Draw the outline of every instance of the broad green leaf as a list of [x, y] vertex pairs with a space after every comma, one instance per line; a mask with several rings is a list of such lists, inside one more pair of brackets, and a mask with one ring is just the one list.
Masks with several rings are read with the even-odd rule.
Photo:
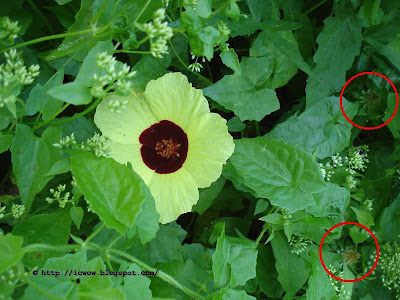
[[265, 138], [260, 137], [252, 139], [247, 139], [235, 140], [235, 151], [228, 164], [232, 166], [237, 172], [237, 177], [230, 178], [236, 186], [238, 176], [243, 184], [255, 192], [255, 197], [268, 198], [272, 204], [286, 209], [290, 212], [294, 212], [315, 204], [313, 197], [313, 193], [322, 192], [326, 187], [319, 170], [319, 166], [314, 161], [311, 155], [303, 151], [300, 147], [285, 144], [285, 143]]
[[218, 291], [218, 294], [214, 295], [213, 296], [212, 300], [255, 300], [256, 298], [247, 294], [246, 291], [242, 290], [236, 290], [227, 288], [223, 288]]
[[274, 90], [264, 86], [265, 82], [272, 73], [269, 67], [270, 62], [266, 57], [250, 58], [244, 57], [241, 63], [241, 74], [228, 75], [224, 76], [221, 80], [203, 90], [204, 94], [233, 112], [242, 120], [255, 120], [259, 121], [269, 114], [279, 109], [280, 105]]
[[312, 268], [312, 274], [309, 279], [308, 284], [308, 288], [306, 294], [307, 300], [321, 299], [330, 300], [335, 300], [336, 298], [335, 290], [333, 288], [330, 281], [329, 276], [323, 268], [320, 260], [317, 247], [312, 247], [312, 250], [310, 252]]
[[5, 235], [1, 234], [0, 237], [0, 274], [7, 270], [18, 262], [24, 255], [24, 250], [25, 249], [21, 248], [23, 242], [23, 238], [19, 236], [16, 236], [10, 233]]
[[141, 90], [145, 90], [146, 85], [150, 80], [159, 78], [160, 77], [167, 73], [166, 69], [170, 66], [171, 62], [171, 55], [166, 55], [162, 58], [156, 58], [150, 55], [144, 55], [139, 62], [134, 65], [133, 70], [137, 72], [136, 76], [133, 79], [132, 84], [133, 82], [133, 87]]
[[237, 55], [235, 51], [231, 47], [231, 49], [224, 51], [221, 52], [220, 55], [222, 61], [225, 65], [231, 69], [236, 73], [240, 74], [241, 70], [239, 60]]
[[256, 204], [254, 215], [256, 215], [265, 211], [268, 207], [269, 206], [268, 201], [267, 201], [263, 199], [259, 199]]
[[334, 16], [324, 20], [325, 25], [323, 30], [317, 38], [318, 45], [318, 49], [315, 54], [313, 59], [316, 65], [313, 71], [317, 75], [307, 79], [306, 94], [307, 109], [319, 101], [332, 94], [341, 90], [346, 81], [346, 73], [351, 67], [355, 58], [359, 53], [362, 39], [361, 32], [361, 22], [352, 16], [348, 16], [345, 20]]
[[293, 42], [293, 40], [288, 40], [283, 37], [275, 32], [266, 30], [264, 31], [266, 40], [273, 44], [276, 49], [292, 63], [304, 72], [310, 76], [316, 77], [308, 64], [304, 62], [303, 58], [300, 53], [297, 43]]
[[92, 75], [98, 72], [98, 67], [96, 63], [97, 59], [97, 55], [104, 52], [111, 54], [114, 49], [113, 43], [109, 40], [105, 41], [101, 41], [96, 44], [88, 53], [84, 60], [78, 73], [75, 81], [81, 84], [86, 86], [90, 86]]
[[377, 224], [383, 240], [386, 241], [397, 241], [400, 234], [400, 198], [398, 195], [397, 198], [388, 206], [383, 210], [379, 218], [378, 224]]
[[256, 270], [257, 250], [253, 241], [240, 238], [225, 236], [225, 227], [217, 241], [216, 250], [212, 258], [213, 262], [213, 266], [214, 282], [216, 287], [222, 287], [228, 284], [230, 287], [234, 287], [245, 284], [250, 279], [256, 277]]
[[156, 237], [156, 234], [159, 228], [159, 214], [156, 209], [154, 199], [151, 197], [145, 197], [141, 205], [141, 210], [138, 214], [135, 221], [134, 228], [136, 228], [138, 234], [143, 245]]
[[45, 121], [53, 117], [62, 106], [62, 102], [58, 100], [46, 93], [51, 89], [62, 84], [64, 77], [64, 70], [60, 69], [55, 77], [50, 81], [43, 86], [38, 82], [35, 87], [31, 91], [25, 107], [25, 111], [27, 115], [31, 116], [35, 115], [39, 110], [42, 114], [43, 120]]
[[239, 117], [235, 116], [233, 118], [229, 119], [227, 123], [228, 127], [228, 130], [231, 132], [239, 132], [243, 130], [246, 126], [246, 124], [245, 124], [241, 121]]
[[293, 35], [290, 31], [273, 32], [269, 32], [263, 31], [258, 35], [250, 49], [250, 56], [257, 57], [265, 57], [269, 59], [269, 65], [272, 71], [272, 76], [268, 80], [268, 87], [275, 89], [284, 86], [297, 72], [298, 66], [273, 43], [271, 43], [269, 36], [275, 36], [281, 38], [293, 46], [297, 48], [297, 43]]
[[358, 222], [365, 226], [369, 227], [375, 224], [373, 218], [370, 213], [356, 208], [351, 206], [352, 209], [356, 215]]
[[[399, 139], [400, 137], [400, 116], [398, 112], [394, 117], [387, 126], [390, 130], [392, 134], [395, 139]], [[391, 117], [393, 113], [396, 106], [396, 97], [394, 93], [390, 93], [388, 96], [387, 101], [387, 111], [383, 120], [385, 122]]]
[[253, 16], [257, 23], [258, 23], [263, 20], [279, 20], [280, 16], [279, 15], [279, 9], [277, 5], [276, 1], [254, 0], [246, 0], [246, 2], [249, 8], [251, 16]]
[[[62, 128], [63, 136], [68, 136], [74, 133], [75, 139], [77, 143], [81, 143], [87, 140], [93, 136], [98, 130], [95, 124], [94, 123], [93, 119], [88, 119], [83, 116], [68, 122], [61, 124], [60, 127]], [[61, 120], [64, 118], [60, 118]]]
[[[136, 275], [138, 276], [128, 276], [124, 277], [124, 285], [123, 287], [126, 299], [139, 299], [148, 300], [152, 298], [152, 293], [149, 287], [151, 282], [148, 277], [144, 276]], [[141, 270], [139, 266], [133, 263], [126, 271], [133, 271], [137, 274], [141, 274]]]
[[388, 44], [394, 40], [398, 34], [398, 29], [400, 25], [400, 16], [397, 10], [393, 10], [386, 14], [381, 23], [375, 26], [371, 26], [365, 30], [364, 35], [366, 41], [377, 49], [381, 50], [382, 47]]
[[70, 168], [70, 163], [69, 159], [65, 158], [64, 158], [57, 161], [46, 174], [46, 176], [57, 175], [65, 173], [70, 171], [71, 167]]
[[199, 16], [203, 18], [207, 18], [212, 12], [211, 3], [212, 5], [212, 0], [198, 0], [196, 4], [196, 12]]
[[[11, 232], [15, 235], [22, 236], [24, 239], [24, 246], [32, 244], [41, 244], [60, 245], [65, 244], [68, 242], [71, 225], [71, 220], [68, 209], [64, 209], [57, 213], [35, 215], [23, 221], [15, 226]], [[24, 264], [31, 267], [38, 266], [36, 265], [42, 266], [45, 262], [47, 258], [54, 256], [59, 256], [60, 252], [46, 251], [42, 253], [34, 252], [27, 253], [24, 258]]]
[[21, 196], [22, 203], [26, 205], [28, 211], [33, 199], [36, 194], [40, 192], [54, 176], [46, 176], [47, 172], [51, 169], [55, 162], [62, 158], [62, 152], [52, 145], [61, 139], [61, 128], [49, 127], [43, 133], [41, 138], [37, 138], [29, 127], [19, 123], [16, 128], [16, 132], [13, 143], [11, 147], [13, 170], [16, 177], [18, 189]]
[[200, 189], [199, 194], [199, 200], [195, 206], [193, 206], [192, 211], [194, 212], [198, 212], [199, 214], [203, 214], [212, 204], [213, 202], [218, 196], [222, 190], [225, 184], [226, 180], [222, 175], [218, 180], [212, 183], [210, 187], [202, 189]]
[[281, 215], [277, 213], [274, 213], [267, 215], [260, 218], [259, 220], [263, 221], [267, 223], [274, 224], [278, 224], [282, 223], [283, 219], [282, 220], [282, 215]]
[[[75, 254], [67, 254], [62, 257], [49, 259], [39, 272], [37, 276], [33, 276], [30, 280], [35, 284], [35, 287], [30, 285], [25, 291], [23, 299], [29, 299], [46, 300], [50, 298], [41, 292], [44, 290], [54, 298], [73, 299], [123, 299], [123, 293], [117, 288], [113, 288], [110, 276], [99, 275], [101, 271], [105, 272], [106, 268], [100, 257], [97, 257], [88, 262], [86, 251], [82, 251]], [[41, 275], [41, 270], [50, 270], [55, 272], [59, 272], [57, 276], [47, 276]], [[81, 275], [75, 274], [75, 271], [96, 272], [97, 275]]]
[[364, 0], [363, 3], [364, 3], [363, 8], [365, 17], [370, 25], [375, 25], [379, 24], [384, 14], [380, 7], [381, 1], [382, 0]]
[[14, 135], [10, 133], [1, 133], [0, 131], [0, 154], [8, 150], [10, 147], [14, 137]]
[[283, 293], [283, 289], [281, 285], [277, 279], [278, 273], [275, 267], [275, 258], [272, 251], [272, 247], [261, 244], [258, 247], [258, 251], [256, 271], [257, 276], [256, 277], [257, 282], [263, 292], [269, 297], [276, 298], [280, 298]]
[[276, 263], [275, 265], [278, 272], [278, 280], [281, 284], [284, 290], [288, 293], [296, 293], [305, 283], [309, 279], [310, 271], [307, 266], [305, 260], [301, 257], [295, 254], [290, 253], [290, 249], [287, 240], [281, 232], [276, 232], [274, 239], [271, 242], [274, 255], [276, 259]]
[[[352, 126], [344, 117], [340, 109], [340, 101], [338, 97], [331, 97], [323, 98], [304, 112], [300, 114], [293, 115], [283, 122], [277, 125], [265, 136], [269, 138], [279, 140], [292, 145], [299, 145], [308, 152], [312, 153], [316, 152], [316, 156], [321, 159], [334, 155], [340, 152], [349, 146]], [[347, 115], [352, 119], [357, 112], [358, 106], [343, 99], [343, 105]]]
[[357, 244], [366, 241], [370, 236], [367, 231], [362, 228], [358, 226], [354, 225], [350, 230], [350, 237], [352, 238], [353, 242]]
[[72, 220], [78, 229], [80, 229], [80, 227], [84, 214], [84, 212], [82, 208], [80, 207], [76, 207], [74, 206], [70, 208], [70, 215]]
[[[341, 293], [339, 299], [340, 300], [346, 300], [350, 298], [351, 299], [352, 298], [353, 288], [353, 282], [342, 282], [341, 287]], [[354, 279], [355, 277], [351, 270], [348, 268], [347, 264], [344, 264], [343, 267], [343, 279], [350, 280]]]
[[51, 89], [46, 93], [53, 97], [64, 102], [69, 103], [75, 105], [82, 105], [90, 103], [92, 100], [92, 96], [88, 87], [80, 83], [75, 81], [58, 86]]
[[93, 154], [81, 151], [70, 151], [71, 157], [71, 169], [81, 191], [82, 191], [92, 210], [97, 213], [107, 226], [115, 229], [124, 234], [128, 228], [133, 226], [137, 215], [141, 209], [141, 205], [145, 198], [151, 197], [150, 192], [138, 175], [132, 170], [126, 166], [120, 164], [109, 158], [101, 158], [97, 157]]
[[322, 192], [313, 194], [314, 199], [316, 203], [315, 205], [306, 208], [306, 211], [316, 217], [320, 217], [331, 216], [335, 214], [339, 215], [343, 214], [347, 206], [350, 201], [350, 193], [348, 189], [341, 187], [336, 184], [331, 183], [327, 183], [327, 189]]

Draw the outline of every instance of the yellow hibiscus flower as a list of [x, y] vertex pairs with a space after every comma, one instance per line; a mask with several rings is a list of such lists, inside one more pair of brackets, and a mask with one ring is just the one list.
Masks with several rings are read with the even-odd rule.
[[[180, 73], [169, 73], [156, 80], [149, 81], [144, 93], [133, 93], [128, 97], [113, 95], [108, 96], [98, 105], [94, 119], [95, 123], [103, 134], [111, 138], [111, 157], [123, 164], [130, 162], [135, 172], [142, 178], [149, 188], [155, 200], [156, 208], [160, 215], [160, 223], [164, 224], [177, 219], [179, 215], [191, 211], [192, 206], [196, 204], [199, 198], [198, 188], [204, 188], [210, 186], [221, 174], [223, 165], [235, 150], [233, 140], [228, 132], [226, 122], [220, 115], [210, 112], [208, 104], [201, 90], [193, 88], [184, 75]], [[109, 102], [118, 100], [127, 102], [126, 107], [119, 113], [112, 113], [109, 109]]]

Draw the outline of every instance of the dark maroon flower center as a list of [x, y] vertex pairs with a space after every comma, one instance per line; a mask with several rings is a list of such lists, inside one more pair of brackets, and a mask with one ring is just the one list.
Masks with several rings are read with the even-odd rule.
[[188, 146], [188, 141], [186, 133], [176, 124], [167, 120], [163, 120], [158, 123], [154, 124], [142, 132], [139, 138], [140, 143], [142, 144], [141, 151], [142, 160], [149, 168], [160, 174], [165, 174], [172, 173], [180, 169], [185, 161], [187, 156]]

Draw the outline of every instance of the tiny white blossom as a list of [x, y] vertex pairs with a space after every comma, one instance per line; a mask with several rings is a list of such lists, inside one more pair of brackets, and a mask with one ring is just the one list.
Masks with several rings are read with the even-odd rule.
[[23, 205], [21, 205], [13, 203], [12, 206], [11, 212], [12, 210], [12, 216], [16, 219], [20, 217], [24, 214], [25, 210], [25, 206]]

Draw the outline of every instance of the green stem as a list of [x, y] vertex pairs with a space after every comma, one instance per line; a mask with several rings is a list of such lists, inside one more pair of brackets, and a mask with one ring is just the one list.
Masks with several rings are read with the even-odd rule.
[[169, 46], [170, 44], [171, 48], [175, 54], [177, 58], [181, 63], [187, 70], [201, 78], [206, 81], [210, 85], [214, 83], [207, 78], [198, 73], [193, 71], [190, 69], [189, 69], [188, 65], [184, 63], [184, 62], [179, 55], [170, 40], [169, 42]]
[[310, 13], [322, 5], [329, 0], [322, 0], [322, 1], [315, 5], [305, 12], [303, 13], [306, 15]]
[[135, 19], [133, 23], [134, 24], [136, 23], [144, 12], [145, 11], [152, 0], [147, 0], [146, 4], [144, 6]]
[[111, 252], [116, 255], [121, 256], [137, 264], [144, 269], [148, 271], [157, 272], [158, 270], [158, 277], [169, 284], [184, 292], [185, 294], [194, 299], [204, 299], [204, 297], [197, 293], [187, 288], [181, 284], [175, 279], [166, 273], [160, 270], [155, 269], [149, 266], [143, 262], [132, 256], [122, 251], [115, 249], [109, 249], [109, 252]]
[[38, 124], [38, 125], [33, 128], [33, 132], [34, 131], [49, 123], [54, 119], [67, 108], [68, 108], [70, 104], [68, 103], [67, 102], [64, 106], [51, 117], [47, 120]]
[[104, 222], [100, 227], [99, 225], [99, 228], [95, 231], [87, 238], [86, 239], [84, 242], [85, 245], [99, 233], [105, 226]]
[[265, 222], [263, 228], [261, 232], [257, 238], [255, 242], [255, 247], [257, 248], [258, 245], [260, 241], [264, 235], [268, 228], [267, 222], [266, 224]]
[[226, 3], [217, 9], [212, 12], [204, 21], [205, 22], [206, 22], [214, 16], [220, 12], [225, 9], [226, 6], [230, 4], [230, 1], [227, 1]]
[[149, 51], [137, 51], [125, 50], [121, 49], [123, 50], [116, 50], [112, 52], [115, 53], [123, 53], [138, 54], [151, 54], [151, 52]]
[[64, 252], [75, 251], [80, 249], [80, 246], [78, 245], [66, 245], [54, 246], [46, 244], [32, 244], [23, 248], [25, 253], [35, 252], [50, 251]]
[[390, 179], [399, 178], [394, 176], [393, 176], [391, 177], [383, 177], [367, 181], [359, 183], [361, 184], [359, 185], [362, 185], [374, 182], [380, 181], [386, 179]]
[[72, 36], [85, 34], [93, 32], [93, 30], [91, 29], [86, 29], [88, 30], [84, 30], [80, 31], [54, 35], [48, 36], [43, 37], [32, 40], [15, 45], [2, 50], [0, 50], [0, 54], [11, 49], [15, 49], [19, 48], [38, 43], [50, 40], [58, 39]]

